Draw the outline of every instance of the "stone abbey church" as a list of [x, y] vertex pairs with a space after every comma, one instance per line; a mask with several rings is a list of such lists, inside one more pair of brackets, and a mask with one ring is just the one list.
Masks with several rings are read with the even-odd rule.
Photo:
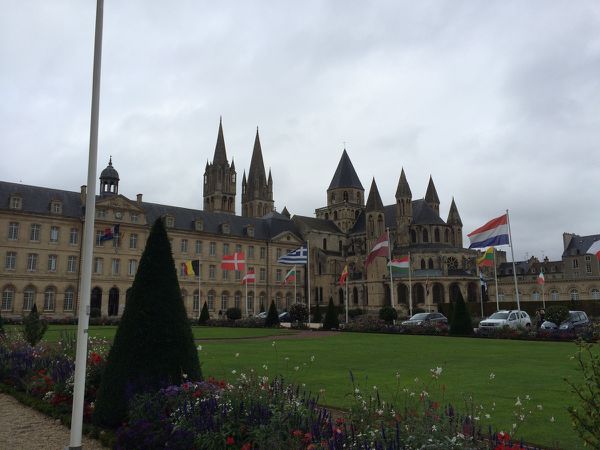
[[[463, 248], [462, 223], [456, 204], [452, 198], [445, 221], [440, 214], [440, 201], [432, 177], [428, 182], [424, 198], [415, 199], [403, 169], [398, 164], [398, 181], [394, 205], [383, 205], [374, 178], [367, 195], [345, 148], [325, 192], [326, 205], [315, 209], [315, 217], [291, 215], [285, 207], [279, 212], [275, 210], [274, 181], [271, 173], [266, 173], [258, 131], [255, 138], [250, 167], [241, 179], [241, 212], [236, 212], [237, 174], [234, 163], [228, 161], [222, 124], [220, 123], [212, 162], [207, 164], [203, 174], [203, 209], [189, 209], [144, 201], [141, 193], [132, 200], [119, 193], [121, 179], [111, 160], [101, 174], [96, 210], [91, 301], [92, 313], [108, 316], [121, 316], [152, 222], [161, 216], [167, 225], [185, 304], [190, 317], [196, 317], [204, 301], [215, 318], [229, 307], [239, 307], [245, 315], [254, 314], [274, 301], [280, 312], [296, 301], [325, 305], [331, 297], [336, 304], [344, 305], [346, 291], [337, 283], [344, 267], [349, 266], [348, 307], [374, 311], [391, 304], [407, 311], [410, 297], [414, 308], [436, 309], [438, 304], [450, 302], [459, 290], [468, 301], [479, 302], [479, 281], [475, 268], [476, 252]], [[4, 257], [4, 266], [0, 272], [1, 312], [4, 317], [20, 317], [35, 305], [48, 318], [70, 317], [77, 313], [86, 186], [78, 191], [67, 191], [0, 181], [0, 250]], [[364, 262], [374, 243], [389, 228], [393, 258], [410, 255], [412, 289], [407, 278], [393, 278], [392, 296], [386, 258], [379, 257], [365, 270]], [[296, 285], [282, 283], [290, 267], [276, 263], [279, 257], [307, 243], [310, 250], [308, 266], [298, 267]], [[246, 255], [246, 267], [255, 269], [257, 283], [246, 286], [241, 283], [245, 272], [220, 270], [222, 256], [241, 251]], [[199, 260], [200, 276], [185, 274], [183, 262]], [[111, 240], [101, 240], [104, 230], [119, 225], [119, 233]]]

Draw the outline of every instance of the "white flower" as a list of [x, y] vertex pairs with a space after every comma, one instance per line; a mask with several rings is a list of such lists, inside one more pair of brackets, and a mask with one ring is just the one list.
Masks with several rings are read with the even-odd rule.
[[202, 345], [198, 345], [197, 348], [198, 351], [201, 351], [202, 349]]
[[489, 379], [492, 380], [495, 378], [495, 374], [492, 372], [491, 374], [490, 372]]
[[517, 399], [515, 403], [515, 406], [521, 406], [522, 403], [521, 402], [520, 397], [517, 397]]
[[360, 392], [359, 388], [355, 388], [355, 392], [354, 390], [355, 394], [361, 393]]
[[525, 397], [525, 399], [529, 401], [530, 400], [530, 396], [527, 394]]
[[239, 352], [235, 354], [235, 357], [238, 358], [240, 354], [239, 353]]
[[377, 390], [377, 386], [375, 384], [373, 387], [373, 390]]
[[541, 410], [543, 409], [543, 405], [542, 404], [538, 404], [537, 406], [538, 410], [542, 411]]
[[268, 367], [265, 363], [262, 367], [265, 371], [268, 370]]
[[310, 358], [310, 361], [313, 362], [315, 361], [315, 357], [313, 354]]
[[294, 369], [296, 371], [298, 371], [299, 370], [299, 366], [295, 366]]
[[236, 370], [232, 370], [231, 373], [235, 375], [236, 374]]
[[550, 419], [550, 422], [553, 423], [555, 422], [555, 419], [553, 415]]
[[183, 372], [182, 376], [184, 380], [188, 378], [188, 375], [184, 373]]
[[272, 341], [272, 347], [275, 347], [276, 343], [275, 341]]
[[486, 413], [485, 416], [486, 419], [490, 419], [491, 416], [489, 416], [491, 415]]
[[514, 423], [512, 425], [513, 430], [516, 429], [517, 425], [518, 424]]

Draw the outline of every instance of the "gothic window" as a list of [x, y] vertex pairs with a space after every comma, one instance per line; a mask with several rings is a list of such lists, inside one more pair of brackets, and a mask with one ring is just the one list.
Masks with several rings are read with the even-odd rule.
[[411, 241], [412, 243], [416, 243], [417, 241], [417, 236], [415, 230], [411, 230], [410, 233], [411, 237]]
[[425, 243], [429, 242], [429, 239], [428, 232], [425, 228], [423, 231], [422, 239], [423, 237], [423, 242]]
[[428, 264], [428, 269], [434, 269], [434, 264], [432, 259], [430, 258], [429, 257]]
[[599, 290], [595, 288], [591, 290], [591, 296], [592, 300], [600, 300], [600, 290]]
[[570, 299], [571, 301], [575, 301], [579, 300], [579, 293], [577, 289], [571, 289], [570, 292]]
[[426, 269], [426, 263], [424, 259], [421, 259], [420, 265], [422, 270]]
[[434, 231], [434, 241], [436, 242], [440, 242], [440, 232], [438, 228], [437, 227]]
[[337, 211], [334, 211], [334, 220], [338, 220], [338, 216]]

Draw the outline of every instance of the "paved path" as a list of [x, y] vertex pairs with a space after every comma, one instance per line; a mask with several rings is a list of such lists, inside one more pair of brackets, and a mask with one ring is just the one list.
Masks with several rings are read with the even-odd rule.
[[[70, 437], [70, 430], [58, 421], [23, 405], [7, 394], [0, 393], [0, 450], [62, 450], [69, 445]], [[98, 450], [103, 449], [102, 445], [97, 441], [84, 436], [82, 444], [84, 450]]]

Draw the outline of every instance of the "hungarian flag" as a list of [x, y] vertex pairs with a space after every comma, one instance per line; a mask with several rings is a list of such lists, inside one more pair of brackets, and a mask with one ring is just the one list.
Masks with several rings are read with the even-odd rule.
[[341, 286], [344, 285], [348, 276], [348, 266], [346, 265], [343, 270], [339, 279], [339, 283]]
[[183, 270], [185, 275], [195, 275], [199, 276], [200, 274], [199, 265], [199, 261], [197, 260], [190, 260], [183, 263], [182, 262]]
[[250, 268], [242, 279], [242, 284], [254, 283], [256, 282], [256, 278], [255, 271], [253, 268]]
[[102, 231], [102, 235], [100, 237], [100, 241], [102, 242], [104, 241], [113, 239], [115, 236], [119, 236], [119, 224], [117, 224], [112, 227], [108, 228], [106, 228]]
[[365, 269], [373, 262], [375, 258], [380, 256], [384, 257], [388, 255], [389, 243], [387, 233], [385, 233], [376, 241], [374, 246], [367, 257], [365, 264]]
[[293, 268], [289, 270], [285, 276], [283, 281], [282, 284], [289, 284], [296, 281], [296, 269], [294, 266]]
[[600, 261], [600, 240], [598, 240], [594, 242], [587, 251], [588, 252], [585, 253], [597, 255], [596, 256]]
[[398, 259], [392, 259], [392, 261], [387, 265], [392, 268], [392, 275], [407, 276], [409, 272], [410, 265], [409, 256], [405, 256]]
[[245, 268], [245, 257], [244, 253], [239, 253], [237, 252], [231, 255], [224, 255], [221, 264], [221, 269], [226, 270], [232, 270], [243, 271]]
[[537, 284], [538, 284], [542, 285], [545, 284], [545, 278], [543, 272], [544, 271], [540, 271], [540, 273], [537, 278]]
[[494, 264], [494, 247], [490, 247], [478, 258], [477, 259], [477, 266], [482, 267], [492, 267]]

